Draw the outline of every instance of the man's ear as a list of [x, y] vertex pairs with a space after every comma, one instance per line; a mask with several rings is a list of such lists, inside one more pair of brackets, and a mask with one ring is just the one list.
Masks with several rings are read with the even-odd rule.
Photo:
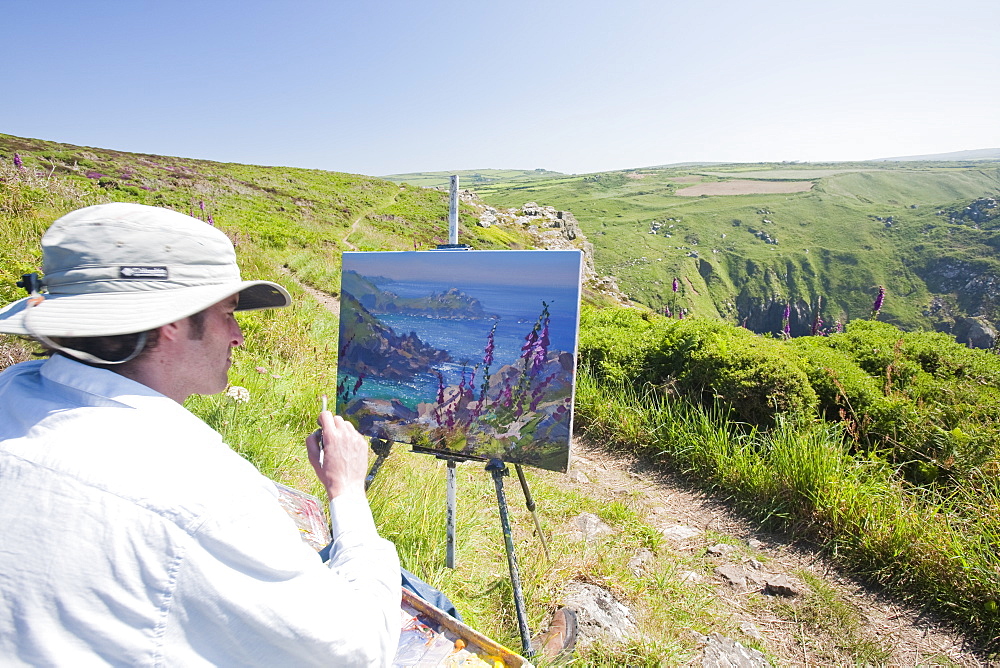
[[160, 340], [176, 341], [182, 338], [185, 320], [185, 319], [164, 325], [159, 328]]

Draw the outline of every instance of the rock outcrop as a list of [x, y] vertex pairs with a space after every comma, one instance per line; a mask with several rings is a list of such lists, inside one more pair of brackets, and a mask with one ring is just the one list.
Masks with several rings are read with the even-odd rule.
[[951, 332], [959, 343], [963, 343], [973, 348], [987, 349], [992, 348], [997, 337], [997, 330], [984, 317], [958, 317]]
[[529, 202], [518, 208], [498, 208], [485, 204], [473, 191], [463, 190], [460, 195], [462, 201], [477, 210], [478, 225], [488, 228], [495, 225], [519, 227], [529, 232], [536, 247], [548, 250], [579, 250], [583, 252], [583, 286], [621, 304], [630, 304], [629, 298], [619, 289], [614, 278], [599, 275], [595, 269], [593, 244], [588, 241], [575, 217], [571, 212]]

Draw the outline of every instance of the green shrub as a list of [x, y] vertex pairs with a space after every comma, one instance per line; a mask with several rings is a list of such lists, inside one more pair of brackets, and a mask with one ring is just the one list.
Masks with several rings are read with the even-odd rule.
[[852, 321], [846, 332], [830, 337], [832, 347], [843, 351], [852, 357], [859, 367], [869, 374], [883, 379], [887, 390], [904, 390], [916, 374], [921, 370], [920, 365], [905, 357], [902, 352], [903, 334], [900, 330], [890, 324], [874, 321]]
[[767, 426], [775, 424], [776, 416], [783, 413], [810, 413], [815, 410], [817, 399], [806, 375], [779, 341], [758, 336], [744, 329], [714, 320], [691, 319], [674, 321], [636, 309], [613, 308], [598, 310], [585, 308], [581, 320], [580, 358], [601, 381], [659, 386], [694, 397], [705, 405], [721, 404], [732, 411], [735, 418], [754, 425]]
[[665, 318], [646, 311], [620, 307], [599, 309], [585, 305], [581, 310], [579, 343], [578, 348], [581, 365], [588, 367], [600, 381], [635, 382], [651, 377], [650, 357], [668, 322]]
[[847, 415], [863, 415], [884, 397], [878, 382], [870, 375], [861, 369], [848, 353], [830, 346], [831, 339], [826, 337], [801, 337], [788, 342], [789, 347], [800, 355], [800, 363], [818, 397], [819, 414], [828, 420], [838, 420]]
[[808, 376], [799, 368], [787, 347], [777, 340], [755, 335], [747, 330], [717, 321], [688, 320], [675, 322], [657, 354], [662, 361], [662, 370], [670, 369], [682, 390], [692, 394], [701, 393], [703, 405], [718, 400], [730, 407], [736, 419], [758, 426], [773, 426], [781, 414], [805, 415], [814, 413], [817, 405], [817, 395], [810, 384]]

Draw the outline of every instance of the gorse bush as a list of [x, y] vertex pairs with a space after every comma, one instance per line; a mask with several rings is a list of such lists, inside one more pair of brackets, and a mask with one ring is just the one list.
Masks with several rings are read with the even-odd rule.
[[817, 401], [816, 394], [805, 374], [779, 340], [758, 336], [744, 329], [713, 320], [688, 319], [672, 322], [656, 352], [656, 365], [662, 378], [673, 377], [679, 390], [690, 396], [701, 394], [704, 405], [716, 400], [729, 407], [734, 418], [757, 426], [774, 426], [779, 415], [791, 414], [798, 415], [814, 413]]
[[600, 310], [585, 308], [581, 316], [580, 357], [603, 380], [658, 386], [668, 393], [680, 393], [706, 405], [718, 402], [732, 413], [734, 418], [754, 425], [767, 426], [775, 424], [778, 415], [787, 413], [808, 414], [815, 410], [817, 398], [807, 376], [779, 341], [758, 336], [744, 329], [713, 320], [690, 319], [673, 321], [657, 315], [624, 308]]
[[761, 336], [719, 321], [702, 319], [670, 320], [654, 314], [626, 308], [596, 310], [585, 308], [581, 318], [581, 360], [601, 382], [627, 383], [685, 397], [701, 405], [723, 409], [730, 419], [758, 427], [774, 427], [785, 415], [821, 419], [842, 424], [852, 450], [895, 465], [913, 483], [944, 482], [994, 460], [1000, 436], [1000, 423], [993, 409], [1000, 400], [1000, 358], [985, 351], [972, 350], [939, 333], [905, 333], [886, 323], [863, 321], [852, 322], [846, 332], [824, 337], [804, 337], [787, 341]]

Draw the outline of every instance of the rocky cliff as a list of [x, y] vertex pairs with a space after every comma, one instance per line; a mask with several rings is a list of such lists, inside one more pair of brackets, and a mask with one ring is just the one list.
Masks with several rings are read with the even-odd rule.
[[478, 223], [481, 227], [502, 226], [517, 226], [529, 232], [536, 247], [548, 250], [579, 250], [583, 252], [583, 287], [584, 291], [619, 304], [630, 304], [628, 297], [621, 291], [613, 277], [599, 275], [595, 268], [593, 244], [588, 241], [572, 212], [527, 201], [521, 208], [498, 208], [485, 204], [473, 191], [465, 190], [461, 194], [461, 200], [475, 209], [478, 217]]

